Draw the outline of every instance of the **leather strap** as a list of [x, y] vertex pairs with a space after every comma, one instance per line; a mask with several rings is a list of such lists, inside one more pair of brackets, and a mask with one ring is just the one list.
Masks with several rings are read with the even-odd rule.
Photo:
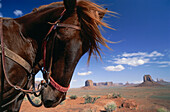
[[[5, 47], [4, 48], [4, 52], [5, 56], [11, 59], [20, 65], [30, 73], [32, 72], [32, 68], [30, 64], [20, 56], [9, 49]], [[0, 53], [2, 53], [1, 46], [0, 44]]]
[[17, 99], [20, 97], [21, 94], [22, 96], [23, 92], [20, 92], [16, 97], [7, 103], [1, 106], [3, 108], [8, 105], [12, 103]]
[[[3, 24], [2, 26], [3, 19], [0, 18], [0, 33], [1, 43], [1, 47], [2, 61], [3, 69], [5, 78], [8, 84], [16, 90], [17, 90], [27, 93], [31, 93], [38, 92], [32, 89], [26, 90], [20, 87], [21, 86], [13, 85], [8, 78], [6, 70], [5, 66], [6, 68], [5, 55], [5, 51], [7, 55], [6, 48], [4, 47], [4, 43], [3, 38], [4, 40], [3, 33]], [[39, 90], [38, 91], [39, 93]]]
[[53, 28], [57, 27], [70, 28], [77, 29], [75, 30], [80, 30], [82, 29], [78, 26], [69, 24], [59, 23], [52, 23], [48, 22], [49, 24], [54, 25], [56, 26]]

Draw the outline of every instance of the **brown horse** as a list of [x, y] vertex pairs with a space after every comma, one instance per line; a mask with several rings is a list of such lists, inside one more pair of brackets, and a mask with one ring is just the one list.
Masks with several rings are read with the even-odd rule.
[[[46, 81], [46, 86], [41, 92], [42, 97], [42, 101], [45, 107], [54, 107], [61, 103], [65, 99], [68, 88], [75, 68], [80, 58], [87, 52], [89, 52], [89, 56], [88, 61], [90, 60], [91, 54], [97, 55], [98, 53], [100, 57], [100, 48], [99, 44], [101, 44], [108, 48], [106, 42], [110, 42], [102, 37], [98, 25], [102, 25], [108, 28], [110, 28], [107, 24], [101, 21], [101, 20], [105, 13], [113, 13], [104, 9], [98, 5], [89, 1], [82, 0], [77, 2], [76, 0], [64, 0], [64, 4], [61, 2], [57, 2], [42, 6], [34, 10], [30, 13], [22, 17], [15, 19], [9, 19], [3, 18], [3, 26], [4, 46], [17, 54], [27, 61], [33, 68], [43, 58], [43, 64], [44, 78]], [[1, 104], [1, 110], [15, 111], [19, 111], [22, 102], [25, 95], [25, 93], [15, 89], [9, 85], [4, 76], [4, 74], [1, 63], [0, 71], [1, 70], [0, 74], [1, 80], [0, 84]], [[5, 65], [7, 75], [9, 79], [13, 85], [18, 85], [25, 89], [29, 89], [32, 83], [32, 77], [28, 77], [30, 76], [27, 70], [26, 70], [16, 62], [5, 56], [6, 67]], [[7, 105], [5, 105], [13, 99], [16, 99]], [[38, 70], [35, 70], [34, 73], [38, 72]], [[49, 31], [50, 27], [52, 30]]]

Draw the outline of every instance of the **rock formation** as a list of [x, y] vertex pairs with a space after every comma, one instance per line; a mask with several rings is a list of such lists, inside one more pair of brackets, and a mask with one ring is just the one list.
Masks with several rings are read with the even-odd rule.
[[97, 83], [93, 83], [94, 86], [113, 86], [114, 85], [113, 82], [101, 82]]
[[128, 81], [125, 83], [125, 86], [129, 86], [130, 85]]
[[158, 79], [157, 77], [157, 82], [160, 83], [169, 83], [167, 82], [162, 79]]
[[95, 87], [99, 86], [97, 87], [102, 86], [123, 86], [123, 83], [117, 83], [109, 82], [105, 82], [93, 83], [93, 81], [91, 80], [86, 80], [85, 83], [85, 87], [89, 86], [87, 87], [92, 86], [97, 86]]
[[148, 81], [153, 82], [153, 81], [150, 75], [144, 75], [143, 80], [143, 82], [147, 82]]
[[124, 85], [124, 86], [128, 87], [132, 87], [137, 85], [133, 83], [129, 83], [128, 80]]
[[93, 81], [91, 80], [86, 80], [85, 82], [85, 86], [93, 86]]
[[113, 82], [106, 82], [106, 85], [109, 86], [113, 86], [114, 85]]
[[162, 86], [162, 85], [154, 81], [153, 80], [150, 75], [144, 75], [143, 79], [143, 83], [142, 83], [136, 86], [139, 87], [144, 87], [157, 86]]

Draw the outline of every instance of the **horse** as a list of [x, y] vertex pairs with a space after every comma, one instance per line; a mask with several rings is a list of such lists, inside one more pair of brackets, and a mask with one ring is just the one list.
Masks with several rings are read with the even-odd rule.
[[[9, 18], [0, 18], [2, 26], [1, 37], [1, 48], [7, 49], [9, 50], [29, 64], [31, 69], [29, 70], [22, 64], [24, 61], [19, 62], [5, 55], [1, 57], [0, 64], [1, 62], [0, 73], [0, 81], [1, 111], [7, 111], [18, 112], [24, 97], [27, 94], [26, 90], [28, 91], [34, 82], [33, 77], [37, 72], [41, 69], [43, 73], [43, 77], [45, 81], [44, 87], [40, 92], [43, 105], [48, 108], [55, 107], [59, 104], [66, 99], [66, 96], [74, 70], [79, 60], [85, 53], [89, 52], [88, 63], [89, 63], [91, 55], [100, 56], [100, 44], [108, 48], [109, 48], [106, 42], [110, 42], [101, 35], [100, 31], [99, 26], [104, 26], [108, 28], [113, 29], [109, 25], [103, 22], [102, 19], [106, 13], [115, 13], [105, 9], [98, 5], [92, 2], [84, 0], [76, 1], [78, 0], [63, 0], [63, 2], [55, 2], [48, 5], [44, 5], [34, 9], [32, 12], [25, 15], [21, 17], [15, 19]], [[36, 67], [38, 63], [39, 68]]]

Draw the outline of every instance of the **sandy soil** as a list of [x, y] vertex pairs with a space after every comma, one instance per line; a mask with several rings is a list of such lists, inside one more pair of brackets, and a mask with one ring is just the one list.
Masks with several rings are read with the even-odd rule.
[[[37, 108], [32, 106], [29, 102], [30, 101], [24, 101], [22, 104], [20, 112], [90, 112], [88, 111], [92, 110], [92, 112], [104, 112], [104, 106], [109, 103], [114, 101], [117, 105], [117, 107], [119, 107], [125, 99], [124, 98], [108, 99], [107, 100], [107, 96], [103, 96], [97, 100], [94, 104], [84, 104], [84, 98], [80, 97], [74, 100], [70, 99], [65, 100], [64, 103], [64, 104], [56, 106], [58, 107], [52, 108], [46, 108], [42, 106], [43, 107]], [[117, 108], [117, 111], [115, 112], [138, 112], [137, 109], [123, 108]]]
[[[67, 98], [62, 105], [58, 105], [57, 107], [53, 108], [38, 107], [34, 107], [28, 102], [30, 101], [23, 101], [20, 111], [21, 112], [105, 112], [104, 106], [109, 103], [111, 102], [115, 102], [117, 106], [116, 112], [157, 112], [156, 110], [159, 108], [165, 107], [165, 108], [169, 109], [170, 105], [170, 99], [169, 101], [170, 95], [170, 87], [150, 88], [146, 88], [126, 87], [114, 88], [110, 87], [112, 88], [84, 88], [70, 89], [68, 93]], [[93, 104], [84, 104], [84, 100], [83, 96], [88, 94], [94, 97], [100, 96], [102, 98], [97, 99], [97, 101]], [[124, 97], [120, 98], [112, 98], [108, 99], [108, 93], [112, 93], [111, 94], [114, 92], [115, 93], [122, 93], [120, 94]], [[126, 101], [133, 104], [134, 103], [138, 106], [134, 108], [132, 108], [122, 107], [123, 102], [124, 102]], [[75, 100], [73, 100], [68, 97], [71, 95], [76, 95], [79, 97]], [[162, 98], [157, 99], [150, 97], [152, 96], [157, 96]]]

